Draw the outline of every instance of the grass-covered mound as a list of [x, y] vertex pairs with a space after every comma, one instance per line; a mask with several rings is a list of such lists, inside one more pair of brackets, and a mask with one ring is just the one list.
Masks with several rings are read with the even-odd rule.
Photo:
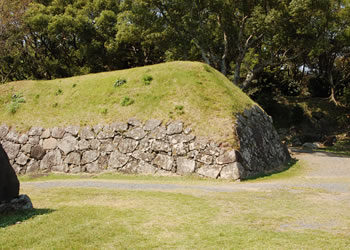
[[48, 81], [27, 81], [11, 82], [0, 86], [0, 121], [21, 131], [25, 131], [32, 126], [51, 127], [69, 125], [84, 125], [106, 124], [118, 121], [126, 121], [133, 116], [143, 120], [154, 118], [165, 120], [182, 120], [194, 130], [197, 135], [204, 136], [209, 136], [214, 139], [228, 141], [232, 136], [231, 126], [235, 118], [234, 114], [253, 104], [252, 100], [220, 73], [207, 65], [196, 62], [173, 62], [156, 65], [112, 72], [101, 73]]

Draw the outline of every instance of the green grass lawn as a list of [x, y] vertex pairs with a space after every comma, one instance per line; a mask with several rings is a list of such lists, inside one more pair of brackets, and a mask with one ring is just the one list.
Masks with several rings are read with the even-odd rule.
[[0, 121], [21, 130], [26, 130], [33, 126], [53, 127], [67, 125], [92, 125], [110, 123], [117, 121], [126, 121], [133, 116], [145, 120], [152, 118], [162, 119], [166, 122], [170, 120], [181, 120], [193, 128], [197, 135], [208, 136], [214, 139], [230, 140], [233, 135], [227, 128], [231, 128], [235, 118], [234, 114], [254, 104], [240, 89], [232, 84], [229, 80], [216, 70], [204, 64], [196, 62], [174, 62], [119, 71], [102, 73], [48, 81], [29, 81], [11, 82], [0, 86]]
[[[350, 245], [350, 218], [348, 201], [340, 195], [306, 188], [288, 190], [282, 189], [272, 190], [243, 190], [230, 193], [224, 193], [186, 189], [167, 191], [136, 191], [89, 188], [53, 188], [44, 190], [37, 188], [26, 186], [20, 191], [30, 196], [36, 209], [31, 212], [8, 215], [0, 217], [0, 249], [7, 249], [209, 249], [347, 249]], [[173, 183], [191, 185], [241, 185], [222, 181], [173, 178], [145, 177], [139, 176], [101, 175], [96, 179], [156, 183]], [[292, 179], [299, 178], [303, 167], [296, 164], [297, 168], [291, 168], [285, 172], [265, 178], [261, 181]], [[51, 175], [34, 180], [63, 180], [62, 176]], [[80, 179], [83, 177], [75, 176], [67, 179]]]

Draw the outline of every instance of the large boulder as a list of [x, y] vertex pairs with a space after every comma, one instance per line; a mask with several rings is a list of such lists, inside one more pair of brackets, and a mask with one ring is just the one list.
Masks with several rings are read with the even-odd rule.
[[18, 197], [19, 193], [19, 187], [20, 185], [15, 172], [10, 163], [7, 154], [3, 148], [1, 144], [0, 145], [0, 202], [3, 201], [8, 201], [17, 197]]

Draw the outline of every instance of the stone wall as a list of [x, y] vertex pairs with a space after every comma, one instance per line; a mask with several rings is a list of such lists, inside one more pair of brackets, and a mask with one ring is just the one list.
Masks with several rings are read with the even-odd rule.
[[265, 113], [262, 109], [257, 106], [255, 106], [250, 109], [246, 109], [242, 114], [238, 114], [235, 128], [240, 147], [240, 152], [243, 159], [241, 162], [245, 167], [245, 176], [248, 177], [254, 176], [259, 174], [263, 174], [278, 170], [282, 165], [291, 159], [287, 146], [282, 143], [278, 134], [274, 128], [272, 118]]
[[[92, 127], [69, 126], [65, 128], [56, 127], [51, 129], [36, 127], [31, 128], [27, 133], [19, 134], [5, 125], [0, 126], [0, 141], [8, 155], [14, 169], [20, 174], [26, 174], [40, 172], [87, 173], [114, 172], [159, 175], [185, 175], [194, 174], [205, 177], [237, 180], [268, 169], [275, 168], [289, 158], [272, 126], [270, 118], [259, 108], [255, 107], [240, 116], [236, 125], [237, 135], [241, 135], [240, 142], [242, 155], [237, 151], [224, 149], [218, 144], [207, 139], [197, 138], [180, 120], [163, 125], [161, 120], [149, 120], [144, 123], [134, 118], [125, 123], [118, 122], [108, 125], [99, 125]], [[274, 132], [265, 132], [270, 128]]]

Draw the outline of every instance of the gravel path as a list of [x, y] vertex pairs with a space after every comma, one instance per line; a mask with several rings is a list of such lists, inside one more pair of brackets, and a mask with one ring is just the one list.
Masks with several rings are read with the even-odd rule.
[[99, 188], [119, 189], [126, 190], [162, 190], [166, 191], [173, 190], [199, 190], [213, 192], [226, 192], [249, 191], [254, 191], [285, 190], [294, 192], [298, 189], [305, 189], [309, 188], [332, 192], [350, 194], [350, 157], [343, 157], [332, 154], [321, 152], [310, 152], [293, 149], [293, 157], [294, 157], [307, 163], [307, 170], [302, 178], [294, 178], [285, 183], [279, 180], [260, 183], [245, 183], [247, 182], [212, 185], [192, 185], [170, 184], [142, 183], [127, 181], [85, 180], [44, 181], [42, 182], [25, 182], [20, 185], [27, 187], [45, 188], [63, 187]]

